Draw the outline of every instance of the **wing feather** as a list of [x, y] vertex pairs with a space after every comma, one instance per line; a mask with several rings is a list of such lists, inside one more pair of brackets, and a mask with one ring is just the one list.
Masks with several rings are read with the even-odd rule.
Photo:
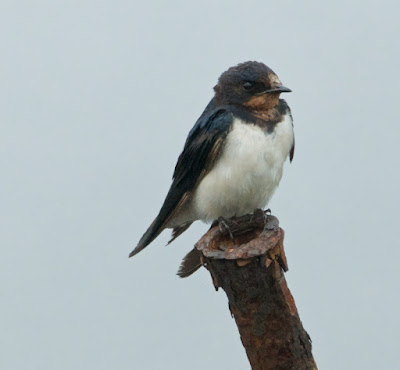
[[129, 255], [131, 257], [141, 251], [159, 235], [173, 217], [186, 203], [190, 198], [191, 192], [211, 168], [218, 157], [220, 153], [233, 120], [232, 114], [224, 108], [215, 108], [215, 102], [212, 100], [192, 129], [189, 134], [182, 152], [178, 159], [173, 176], [173, 182], [162, 207], [158, 215], [140, 240], [137, 246]]

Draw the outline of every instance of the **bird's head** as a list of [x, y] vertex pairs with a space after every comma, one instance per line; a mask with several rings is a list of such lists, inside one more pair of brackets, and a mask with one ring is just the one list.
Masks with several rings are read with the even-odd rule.
[[221, 75], [216, 86], [214, 87], [216, 102], [221, 105], [230, 104], [241, 105], [253, 110], [260, 111], [270, 109], [278, 104], [280, 94], [284, 92], [292, 92], [287, 87], [283, 86], [276, 74], [268, 67], [262, 63], [253, 61], [249, 61], [230, 68]]

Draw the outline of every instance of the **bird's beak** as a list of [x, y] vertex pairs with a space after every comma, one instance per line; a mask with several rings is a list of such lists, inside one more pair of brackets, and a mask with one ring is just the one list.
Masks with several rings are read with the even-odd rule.
[[262, 95], [268, 93], [272, 93], [276, 92], [277, 93], [292, 92], [292, 90], [282, 85], [277, 85], [272, 89], [266, 90], [256, 95]]

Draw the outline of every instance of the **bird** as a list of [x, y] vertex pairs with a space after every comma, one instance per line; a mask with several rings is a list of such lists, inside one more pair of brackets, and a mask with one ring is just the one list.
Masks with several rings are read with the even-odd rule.
[[157, 216], [141, 238], [129, 257], [136, 255], [146, 247], [166, 228], [172, 229], [172, 237], [168, 244], [188, 229], [193, 222], [199, 220], [206, 222], [224, 220], [245, 215], [266, 207], [281, 179], [284, 164], [287, 159], [293, 160], [295, 144], [291, 110], [285, 100], [280, 98], [280, 94], [292, 91], [283, 85], [275, 72], [263, 63], [254, 61], [248, 61], [229, 68], [219, 78], [214, 90], [214, 96], [188, 134], [183, 150], [177, 161], [173, 175], [172, 184]]

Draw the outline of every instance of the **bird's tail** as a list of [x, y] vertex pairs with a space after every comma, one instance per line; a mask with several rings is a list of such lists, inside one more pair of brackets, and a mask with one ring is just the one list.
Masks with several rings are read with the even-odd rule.
[[202, 265], [201, 254], [202, 253], [195, 248], [194, 248], [185, 256], [183, 260], [177, 273], [178, 276], [182, 278], [188, 277], [198, 270]]
[[[149, 227], [140, 240], [136, 247], [129, 255], [130, 258], [135, 255], [141, 251], [153, 241], [166, 227], [173, 216], [176, 210], [180, 208], [185, 202], [188, 198], [187, 194], [182, 195], [182, 191], [176, 186], [174, 181], [169, 191], [162, 207], [158, 215]], [[190, 222], [188, 226], [183, 225], [174, 230], [173, 239], [180, 235], [184, 231], [190, 226]]]
[[[138, 244], [135, 248], [129, 255], [129, 258], [137, 254], [152, 242], [164, 229], [164, 227], [156, 226], [157, 220], [156, 218], [145, 233], [140, 240]], [[169, 245], [173, 241], [191, 226], [192, 222], [187, 223], [182, 225], [178, 227], [173, 228], [172, 236], [168, 243]]]
[[152, 223], [144, 234], [139, 241], [137, 245], [133, 251], [129, 254], [129, 257], [132, 257], [141, 251], [147, 246], [162, 232], [164, 228], [159, 225], [158, 218], [158, 216]]

